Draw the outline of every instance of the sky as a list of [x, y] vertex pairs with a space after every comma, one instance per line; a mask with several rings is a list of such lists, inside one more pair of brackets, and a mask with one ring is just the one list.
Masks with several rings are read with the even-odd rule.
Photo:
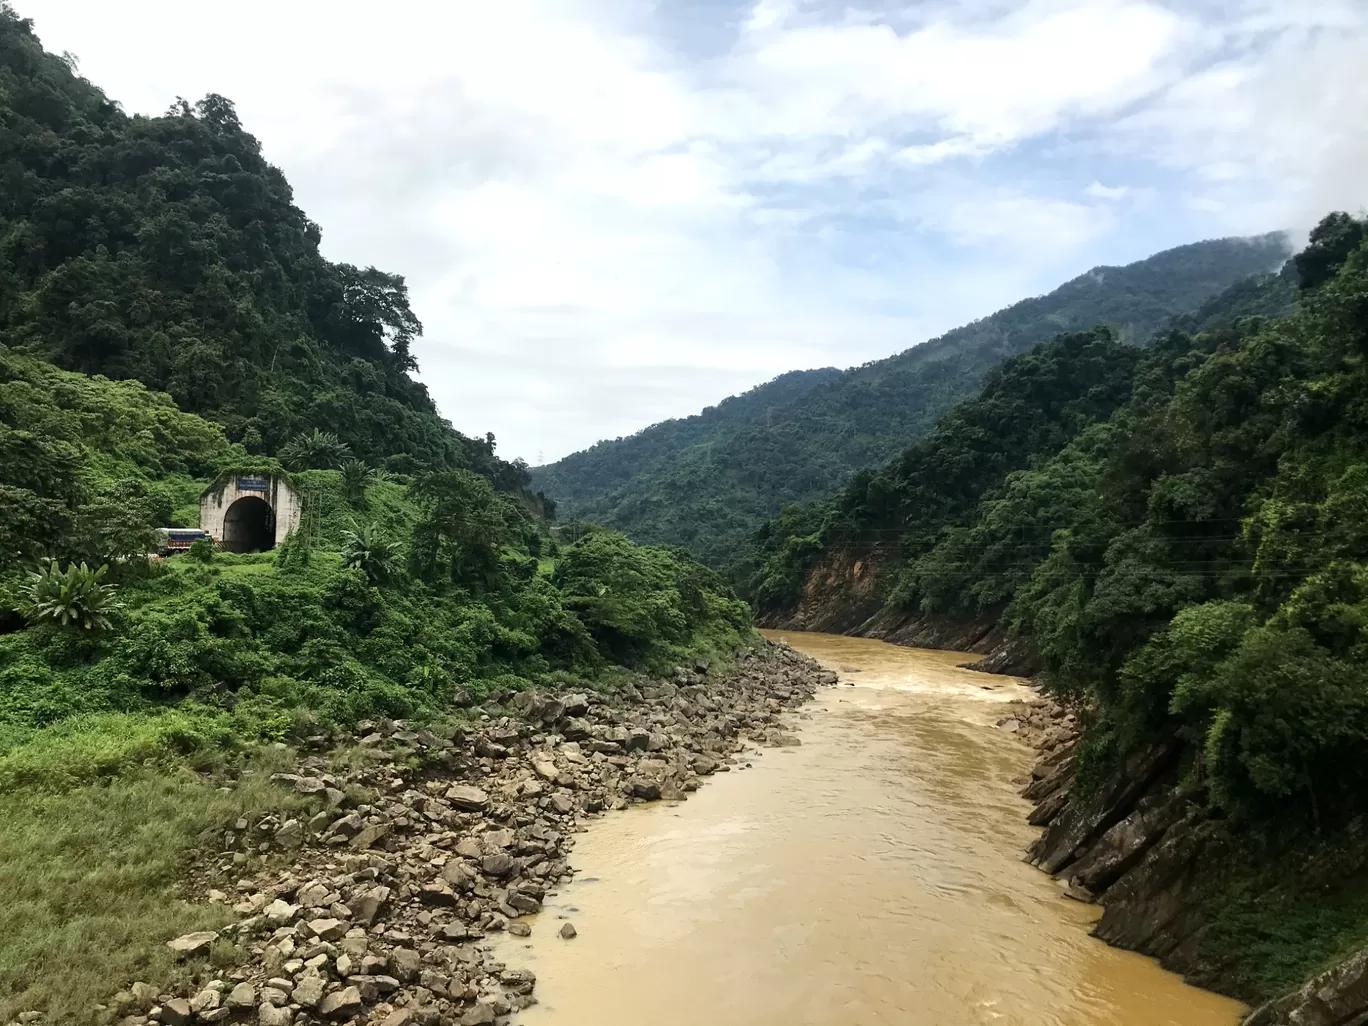
[[791, 369], [858, 364], [895, 353], [1102, 264], [1123, 264], [1195, 239], [1287, 229], [1302, 234], [1329, 209], [1362, 210], [1368, 201], [1368, 0], [390, 0], [386, 3], [240, 0], [229, 6], [177, 0], [13, 0], [49, 50], [75, 55], [81, 72], [131, 113], [161, 114], [177, 96], [225, 95], [293, 185], [297, 203], [322, 227], [325, 256], [404, 275], [425, 333], [413, 350], [441, 413], [466, 434], [495, 433], [500, 455], [539, 464], [670, 417], [685, 416]]

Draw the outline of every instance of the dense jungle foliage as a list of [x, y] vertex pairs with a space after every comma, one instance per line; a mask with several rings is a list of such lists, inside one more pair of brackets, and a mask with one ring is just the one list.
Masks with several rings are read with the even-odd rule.
[[[1026, 464], [1016, 424], [1004, 418], [975, 435], [958, 426], [992, 404], [992, 385], [945, 420], [936, 435], [878, 474], [861, 477], [838, 501], [819, 510], [794, 511], [761, 534], [769, 556], [758, 586], [761, 602], [791, 602], [793, 581], [829, 547], [869, 544], [884, 527], [895, 531], [901, 569], [889, 599], [906, 610], [962, 616], [994, 614], [1040, 650], [1048, 689], [1094, 709], [1087, 760], [1095, 766], [1167, 732], [1187, 740], [1189, 785], [1216, 811], [1253, 824], [1275, 817], [1281, 829], [1329, 830], [1349, 826], [1363, 813], [1368, 773], [1368, 391], [1368, 249], [1363, 222], [1338, 213], [1324, 220], [1284, 275], [1301, 289], [1295, 310], [1287, 317], [1237, 316], [1211, 331], [1165, 333], [1130, 366], [1118, 365], [1111, 387], [1126, 394], [1110, 417], [1077, 420]], [[1264, 278], [1214, 306], [1213, 317], [1262, 307], [1279, 282]], [[986, 444], [1003, 470], [1018, 455], [1014, 473], [981, 475]]]
[[536, 486], [557, 501], [561, 513], [613, 526], [640, 542], [682, 544], [707, 562], [721, 566], [746, 549], [752, 530], [787, 504], [823, 499], [842, 487], [858, 470], [883, 464], [927, 431], [960, 400], [973, 393], [993, 365], [1061, 332], [1087, 330], [1099, 323], [1111, 325], [1124, 342], [1142, 342], [1172, 317], [1193, 310], [1239, 280], [1276, 266], [1288, 256], [1284, 236], [1210, 241], [1176, 248], [1125, 267], [1098, 267], [1045, 296], [1027, 300], [895, 356], [843, 371], [825, 370], [790, 373], [695, 416], [654, 425], [630, 437], [604, 442], [532, 473]]
[[283, 173], [263, 160], [257, 140], [243, 129], [229, 100], [212, 95], [194, 104], [180, 100], [162, 117], [130, 116], [75, 72], [69, 60], [45, 52], [28, 22], [0, 3], [0, 341], [74, 371], [137, 380], [171, 396], [180, 409], [214, 420], [251, 453], [275, 454], [299, 433], [318, 429], [336, 434], [357, 457], [402, 473], [423, 467], [471, 469], [506, 489], [527, 485], [525, 468], [496, 459], [492, 439], [469, 439], [454, 431], [437, 413], [425, 388], [408, 375], [416, 366], [410, 349], [422, 326], [411, 310], [403, 277], [328, 261], [319, 254], [320, 230], [295, 204]]
[[[292, 735], [311, 723], [346, 724], [366, 715], [431, 716], [539, 681], [610, 680], [616, 666], [665, 668], [696, 653], [725, 653], [750, 637], [750, 613], [716, 574], [678, 551], [637, 547], [610, 530], [589, 529], [569, 546], [554, 542], [520, 496], [496, 491], [487, 479], [461, 468], [348, 482], [346, 467], [286, 475], [305, 498], [304, 525], [275, 551], [235, 556], [206, 547], [159, 562], [146, 558], [155, 525], [196, 522], [199, 500], [219, 468], [286, 474], [278, 464], [248, 457], [220, 429], [137, 383], [88, 377], [0, 347], [0, 535], [0, 785], [86, 779], [154, 755]], [[96, 583], [109, 600], [95, 626], [39, 615], [32, 601], [45, 558], [67, 573], [81, 561], [108, 574]]]
[[[492, 439], [465, 439], [438, 417], [425, 391], [408, 376], [417, 324], [400, 277], [325, 261], [318, 253], [319, 230], [291, 202], [289, 187], [220, 96], [177, 106], [163, 118], [129, 117], [61, 59], [43, 51], [29, 24], [0, 3], [0, 790], [20, 782], [59, 786], [111, 774], [151, 757], [209, 750], [373, 715], [432, 717], [530, 683], [575, 680], [608, 687], [621, 668], [664, 668], [695, 654], [725, 653], [751, 640], [750, 614], [722, 579], [681, 551], [641, 548], [610, 531], [580, 527], [572, 544], [552, 540], [543, 503], [528, 492], [526, 467], [497, 460]], [[229, 475], [250, 472], [287, 480], [303, 495], [303, 525], [276, 551], [232, 556], [204, 544], [165, 561], [149, 559], [156, 527], [197, 525], [200, 497]]]

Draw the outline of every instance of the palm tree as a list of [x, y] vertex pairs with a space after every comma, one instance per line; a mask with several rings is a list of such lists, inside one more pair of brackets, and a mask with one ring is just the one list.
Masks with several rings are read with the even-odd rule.
[[281, 449], [279, 458], [290, 470], [325, 469], [336, 468], [352, 455], [350, 447], [335, 434], [315, 428], [312, 432], [298, 434]]

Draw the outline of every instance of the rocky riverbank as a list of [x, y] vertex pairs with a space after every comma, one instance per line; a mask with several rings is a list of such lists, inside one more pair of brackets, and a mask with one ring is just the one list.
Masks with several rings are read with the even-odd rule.
[[[1229, 977], [1227, 967], [1212, 962], [1204, 951], [1203, 937], [1211, 922], [1205, 899], [1231, 859], [1232, 842], [1224, 823], [1206, 817], [1190, 803], [1179, 787], [1180, 740], [1172, 738], [1133, 753], [1120, 771], [1104, 784], [1074, 794], [1075, 753], [1081, 736], [1075, 718], [1049, 699], [1016, 704], [998, 723], [1037, 749], [1040, 755], [1021, 793], [1036, 804], [1028, 820], [1043, 831], [1026, 855], [1032, 864], [1066, 882], [1068, 897], [1104, 906], [1093, 934], [1104, 942], [1158, 958], [1162, 965], [1200, 986], [1248, 999]], [[1368, 1026], [1368, 950], [1358, 950], [1307, 982], [1298, 990], [1260, 1005], [1245, 1021], [1244, 1026]]]
[[[746, 747], [797, 744], [784, 716], [836, 676], [784, 645], [766, 643], [719, 673], [702, 664], [676, 670], [671, 680], [635, 679], [613, 694], [524, 692], [501, 696], [507, 713], [440, 734], [394, 722], [362, 724], [351, 750], [330, 749], [304, 758], [279, 782], [318, 799], [319, 811], [308, 820], [272, 818], [231, 824], [217, 856], [206, 859], [196, 877], [204, 899], [231, 908], [233, 921], [220, 930], [167, 939], [190, 967], [185, 984], [172, 993], [132, 980], [91, 1018], [128, 1026], [237, 1022], [274, 1026], [359, 1022], [399, 1026], [478, 1026], [501, 1022], [535, 1000], [533, 973], [495, 960], [485, 939], [495, 933], [556, 935], [556, 944], [574, 938], [574, 923], [536, 920], [547, 892], [571, 878], [572, 837], [598, 814], [643, 802], [683, 799], [711, 774], [745, 768]], [[268, 854], [266, 869], [239, 879], [250, 855]]]

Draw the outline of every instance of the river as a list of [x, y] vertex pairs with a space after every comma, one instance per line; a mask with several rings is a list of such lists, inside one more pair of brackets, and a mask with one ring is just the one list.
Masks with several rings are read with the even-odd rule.
[[[1017, 680], [959, 669], [960, 654], [902, 648], [866, 639], [767, 631], [840, 672], [843, 686], [824, 690], [798, 719], [802, 746], [766, 751], [731, 773], [717, 775], [684, 804], [656, 803], [605, 817], [578, 838], [573, 857], [578, 879], [550, 898], [527, 940], [505, 939], [500, 955], [537, 972], [540, 1003], [520, 1015], [521, 1026], [876, 1026], [1234, 1026], [1243, 1010], [1238, 1003], [1188, 986], [1146, 958], [1109, 948], [1087, 934], [1098, 909], [1063, 898], [1059, 885], [1020, 859], [1034, 832], [1023, 820], [1028, 809], [1012, 780], [1028, 770], [1032, 755], [1018, 740], [993, 727], [1004, 702], [1030, 694]], [[564, 917], [579, 930], [573, 941], [556, 936]]]

